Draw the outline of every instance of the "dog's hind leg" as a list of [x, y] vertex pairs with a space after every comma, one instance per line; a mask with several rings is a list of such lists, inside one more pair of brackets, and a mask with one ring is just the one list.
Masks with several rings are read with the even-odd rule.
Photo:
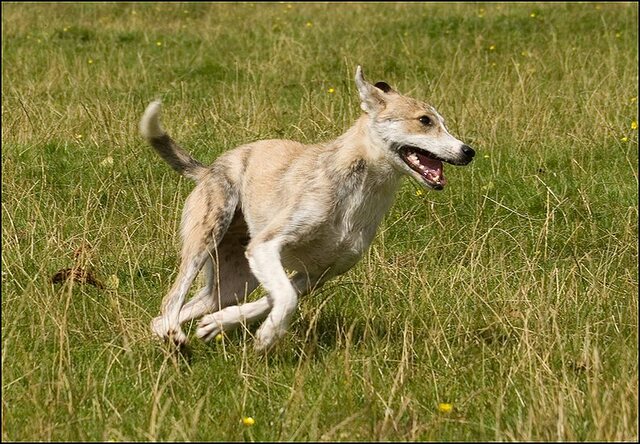
[[180, 313], [186, 295], [195, 278], [202, 267], [208, 259], [208, 252], [206, 247], [194, 252], [183, 248], [182, 260], [178, 275], [171, 289], [165, 297], [162, 304], [161, 316], [154, 319], [151, 326], [153, 331], [162, 338], [170, 340], [177, 345], [183, 345], [188, 341], [180, 326]]
[[[264, 296], [256, 301], [235, 306], [231, 306], [206, 316], [201, 320], [196, 335], [206, 341], [212, 340], [220, 332], [228, 332], [234, 330], [242, 324], [250, 324], [262, 320], [268, 316], [272, 306], [268, 297]], [[292, 278], [291, 283], [295, 290], [298, 296], [302, 296], [312, 290], [321, 286], [326, 279], [325, 276], [318, 278], [312, 278], [303, 273], [298, 273]]]
[[196, 332], [197, 336], [206, 341], [214, 339], [219, 333], [232, 331], [244, 323], [249, 324], [259, 321], [265, 318], [271, 309], [271, 304], [266, 296], [256, 301], [239, 305], [227, 307], [221, 310], [203, 317]]
[[[183, 243], [180, 269], [174, 284], [164, 299], [162, 305], [162, 315], [152, 321], [152, 330], [162, 338], [169, 339], [178, 345], [185, 344], [187, 339], [180, 325], [180, 315], [186, 295], [189, 289], [200, 270], [205, 264], [215, 259], [217, 245], [223, 237], [233, 218], [238, 200], [237, 195], [227, 183], [212, 178], [198, 185], [187, 199], [183, 213], [182, 230]], [[192, 305], [190, 310], [195, 313], [193, 309], [205, 302], [202, 290]], [[208, 286], [210, 295], [213, 279], [213, 273], [210, 266], [207, 271], [209, 279]]]
[[207, 273], [207, 282], [204, 288], [181, 309], [180, 316], [180, 324], [229, 306], [243, 303], [246, 298], [257, 286], [258, 282], [251, 272], [246, 258], [243, 253], [249, 238], [248, 231], [242, 212], [237, 210], [233, 220], [220, 244], [219, 244], [213, 261], [209, 261], [205, 266]]
[[192, 319], [198, 318], [204, 314], [215, 310], [214, 298], [212, 296], [216, 286], [216, 273], [215, 273], [213, 260], [209, 258], [203, 267], [206, 277], [206, 281], [204, 287], [200, 289], [196, 295], [183, 306], [180, 312], [179, 323], [182, 324]]

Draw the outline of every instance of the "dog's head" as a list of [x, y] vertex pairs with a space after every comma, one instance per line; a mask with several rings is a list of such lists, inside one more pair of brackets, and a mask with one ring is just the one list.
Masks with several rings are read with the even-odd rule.
[[360, 66], [357, 66], [355, 80], [361, 101], [361, 107], [370, 116], [371, 128], [384, 143], [386, 147], [385, 154], [392, 164], [403, 173], [414, 178], [425, 187], [441, 190], [446, 183], [443, 171], [443, 161], [455, 165], [466, 165], [473, 159], [475, 152], [472, 148], [450, 134], [447, 129], [444, 120], [433, 107], [426, 103], [401, 95], [384, 82], [378, 82], [374, 86], [365, 80]]

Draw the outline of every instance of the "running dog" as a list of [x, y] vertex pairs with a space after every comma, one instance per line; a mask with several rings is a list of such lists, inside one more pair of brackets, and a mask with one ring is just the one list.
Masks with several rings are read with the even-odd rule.
[[[161, 315], [152, 321], [152, 331], [180, 346], [188, 341], [180, 325], [189, 320], [202, 317], [196, 332], [197, 336], [207, 341], [242, 324], [265, 320], [255, 334], [255, 350], [268, 351], [285, 333], [298, 304], [298, 298], [332, 278], [346, 272], [356, 264], [371, 244], [381, 220], [391, 205], [402, 176], [410, 176], [425, 188], [442, 190], [446, 183], [442, 164], [466, 165], [474, 158], [475, 150], [450, 134], [441, 115], [429, 104], [400, 94], [384, 82], [368, 84], [359, 65], [356, 70], [355, 81], [364, 114], [344, 134], [330, 142], [308, 145], [289, 140], [262, 140], [240, 146], [223, 154], [209, 166], [201, 164], [175, 142], [160, 126], [160, 102], [151, 102], [140, 121], [141, 133], [162, 158], [177, 172], [195, 181], [195, 188], [186, 200], [181, 223], [182, 250], [180, 268], [175, 282], [162, 302]], [[195, 278], [203, 267], [206, 274], [205, 286], [185, 305], [185, 298]], [[253, 302], [244, 303], [245, 299], [260, 283], [267, 295]]]

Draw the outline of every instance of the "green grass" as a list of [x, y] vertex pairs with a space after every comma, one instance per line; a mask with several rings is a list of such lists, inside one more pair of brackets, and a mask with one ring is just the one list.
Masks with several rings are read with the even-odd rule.
[[[2, 4], [2, 440], [463, 440], [638, 440], [638, 141], [637, 122], [638, 4], [141, 4]], [[210, 346], [194, 339], [190, 356], [175, 356], [153, 338], [148, 326], [177, 270], [179, 211], [193, 184], [173, 173], [136, 134], [143, 108], [154, 98], [163, 98], [165, 127], [200, 159], [209, 162], [226, 149], [259, 138], [291, 138], [308, 142], [335, 138], [360, 115], [352, 77], [358, 63], [371, 81], [384, 80], [406, 94], [430, 100], [447, 119], [452, 132], [476, 148], [479, 156], [466, 168], [447, 168], [448, 189], [419, 195], [417, 185], [406, 180], [370, 251], [354, 269], [303, 300], [297, 317], [281, 346], [267, 358], [253, 354], [252, 326]], [[107, 290], [73, 282], [52, 285], [51, 275], [74, 264], [91, 269]], [[453, 403], [452, 413], [438, 412], [440, 402]], [[243, 427], [242, 416], [253, 416], [256, 425]]]

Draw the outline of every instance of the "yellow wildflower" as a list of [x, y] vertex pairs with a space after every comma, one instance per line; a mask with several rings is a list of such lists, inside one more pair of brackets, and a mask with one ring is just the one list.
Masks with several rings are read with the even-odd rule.
[[119, 283], [120, 283], [119, 279], [117, 275], [111, 275], [107, 278], [106, 285], [107, 289], [115, 290], [119, 287]]
[[161, 41], [157, 41], [156, 44], [156, 46], [160, 47], [161, 45], [162, 47], [162, 43]]
[[631, 122], [631, 128], [632, 130], [636, 130], [638, 127], [637, 120], [636, 122], [635, 120]]
[[415, 193], [416, 196], [421, 196], [425, 193], [421, 190], [417, 190]]
[[104, 167], [108, 167], [106, 168], [113, 166], [114, 162], [114, 160], [112, 156], [109, 156], [105, 158], [100, 162], [100, 166]]
[[490, 45], [489, 50], [492, 51], [496, 49], [496, 45]]
[[335, 89], [331, 87], [331, 88], [328, 89], [328, 93], [332, 94], [333, 93], [335, 92]]
[[306, 21], [306, 27], [307, 27], [309, 28], [313, 26], [312, 22], [308, 21], [307, 23]]
[[624, 136], [626, 137], [622, 137], [621, 140], [623, 142], [628, 142], [629, 138], [628, 140], [628, 137]]
[[255, 420], [251, 417], [246, 417], [246, 416], [242, 418], [242, 422], [245, 426], [249, 427], [254, 425], [255, 424]]
[[490, 191], [494, 189], [495, 187], [494, 183], [491, 181], [490, 180], [487, 184], [482, 186], [481, 189], [484, 191]]
[[453, 409], [453, 405], [450, 403], [439, 403], [438, 406], [438, 410], [442, 413], [450, 413]]

